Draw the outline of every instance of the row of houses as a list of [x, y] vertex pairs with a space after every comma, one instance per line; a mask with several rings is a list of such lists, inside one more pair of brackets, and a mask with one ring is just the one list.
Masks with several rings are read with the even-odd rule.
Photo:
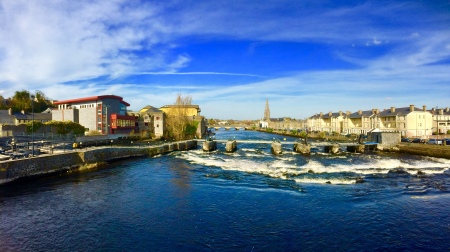
[[311, 131], [334, 132], [344, 134], [365, 134], [375, 130], [385, 132], [400, 132], [403, 137], [427, 137], [434, 133], [445, 134], [450, 130], [450, 110], [448, 107], [444, 109], [438, 109], [434, 108], [429, 111], [425, 105], [421, 108], [416, 108], [413, 104], [408, 107], [397, 108], [393, 107], [380, 111], [379, 109], [365, 110], [367, 111], [360, 110], [356, 112], [333, 112], [316, 114], [308, 118], [306, 125], [307, 129]]
[[[174, 114], [175, 109], [180, 107], [173, 105], [166, 105], [160, 108], [156, 108], [151, 106], [147, 106], [138, 111], [128, 111], [127, 107], [131, 106], [122, 97], [114, 95], [101, 95], [67, 100], [57, 101], [53, 103], [56, 107], [48, 110], [42, 113], [27, 113], [23, 111], [20, 113], [13, 113], [11, 109], [7, 110], [0, 110], [0, 125], [16, 125], [25, 124], [33, 120], [44, 123], [51, 120], [58, 121], [70, 121], [78, 123], [85, 127], [86, 133], [93, 133], [106, 135], [113, 134], [128, 134], [131, 132], [141, 132], [146, 131], [158, 138], [164, 136], [165, 130], [165, 119], [167, 115]], [[199, 115], [201, 111], [198, 105], [189, 105], [183, 106], [185, 113], [191, 120], [196, 120], [200, 122], [197, 134], [200, 137], [206, 133], [205, 118]]]

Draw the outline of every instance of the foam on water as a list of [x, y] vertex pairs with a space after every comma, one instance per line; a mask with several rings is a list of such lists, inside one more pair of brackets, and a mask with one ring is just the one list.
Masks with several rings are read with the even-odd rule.
[[[449, 170], [450, 164], [450, 160], [434, 158], [406, 159], [401, 159], [384, 156], [370, 155], [342, 155], [338, 156], [328, 155], [321, 155], [317, 157], [304, 158], [303, 156], [295, 155], [274, 156], [256, 149], [245, 148], [238, 152], [222, 155], [220, 151], [215, 153], [205, 153], [201, 150], [197, 150], [181, 153], [180, 157], [190, 162], [229, 171], [236, 171], [267, 176], [274, 178], [287, 179], [291, 179], [299, 183], [320, 183], [343, 184], [351, 184], [356, 183], [357, 178], [363, 178], [368, 175], [387, 174], [390, 172], [404, 172], [412, 175], [423, 174], [442, 174]], [[315, 174], [314, 178], [306, 175]]]
[[298, 178], [294, 179], [296, 183], [303, 183], [322, 184], [354, 184], [356, 183], [356, 179], [354, 179], [340, 178], [342, 179], [336, 178], [329, 179], [325, 178], [308, 178], [304, 177], [306, 178]]

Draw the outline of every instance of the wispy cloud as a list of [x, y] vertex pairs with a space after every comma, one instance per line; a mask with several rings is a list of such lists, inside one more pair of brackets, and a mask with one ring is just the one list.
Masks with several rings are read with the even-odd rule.
[[142, 73], [137, 73], [135, 74], [144, 75], [220, 75], [239, 76], [259, 77], [268, 77], [266, 76], [251, 74], [233, 73], [213, 72], [140, 72]]
[[[199, 0], [153, 2], [134, 0], [91, 1], [39, 0], [0, 0], [0, 95], [9, 96], [19, 89], [40, 90], [52, 98], [61, 99], [113, 93], [121, 95], [137, 109], [148, 104], [157, 106], [171, 103], [177, 92], [189, 92], [197, 103], [205, 104], [202, 110], [205, 115], [226, 114], [228, 108], [243, 117], [260, 117], [252, 111], [262, 110], [266, 98], [271, 99], [272, 112], [280, 111], [280, 116], [304, 117], [318, 111], [367, 109], [387, 101], [395, 106], [413, 103], [446, 103], [449, 92], [450, 28], [449, 3], [444, 3], [438, 8], [423, 2], [399, 1], [381, 4], [377, 1], [352, 1], [336, 4], [325, 4], [321, 1], [273, 0], [251, 2], [236, 0], [203, 1]], [[257, 54], [256, 45], [275, 42], [313, 43], [323, 45], [340, 61], [349, 63], [352, 68], [324, 70], [318, 67], [311, 71], [302, 70], [273, 74], [254, 74], [251, 67], [237, 69], [231, 66], [221, 71], [208, 66], [189, 68], [196, 61], [186, 48], [191, 42], [230, 40], [248, 41], [250, 45], [242, 54], [249, 57]], [[208, 77], [215, 82], [214, 86], [178, 80], [170, 82], [163, 77], [175, 78], [175, 76]], [[141, 76], [158, 80], [132, 82]], [[221, 76], [229, 81], [220, 83]], [[274, 61], [274, 66], [282, 62]], [[307, 61], [308, 52], [304, 52]]]

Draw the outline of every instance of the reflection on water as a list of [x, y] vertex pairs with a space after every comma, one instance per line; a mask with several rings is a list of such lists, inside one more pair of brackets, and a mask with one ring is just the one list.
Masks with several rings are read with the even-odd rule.
[[[222, 144], [215, 153], [203, 153], [201, 149], [149, 158], [141, 158], [114, 163], [107, 168], [94, 171], [66, 174], [0, 187], [0, 251], [140, 251], [144, 250], [159, 251], [286, 251], [409, 250], [444, 251], [450, 247], [449, 234], [449, 160], [387, 153], [351, 154], [328, 155], [317, 150], [307, 158], [292, 152], [292, 146], [285, 145], [283, 156], [272, 156], [268, 144], [240, 144], [236, 153], [226, 154]], [[280, 136], [246, 131], [218, 131], [216, 137], [223, 139], [234, 137], [238, 139], [270, 139]]]

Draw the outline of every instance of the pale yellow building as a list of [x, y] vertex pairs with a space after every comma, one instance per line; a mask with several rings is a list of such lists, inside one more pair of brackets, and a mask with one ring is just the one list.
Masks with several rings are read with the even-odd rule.
[[400, 132], [402, 136], [409, 137], [421, 137], [426, 138], [433, 134], [433, 117], [431, 113], [427, 110], [426, 105], [421, 108], [416, 108], [413, 104], [408, 107], [398, 108], [392, 107], [381, 112], [379, 116], [380, 123], [378, 128], [382, 131], [396, 131]]
[[450, 110], [447, 106], [445, 109], [437, 109], [433, 108], [430, 112], [432, 114], [433, 120], [433, 132], [439, 132], [439, 134], [447, 134], [450, 130]]
[[378, 130], [382, 132], [400, 132], [403, 137], [419, 137], [428, 138], [434, 132], [438, 132], [437, 127], [439, 127], [439, 132], [443, 133], [450, 129], [450, 109], [443, 109], [432, 113], [426, 109], [426, 105], [421, 108], [416, 108], [413, 104], [408, 107], [400, 108], [391, 107], [382, 111], [375, 109], [364, 111], [360, 110], [353, 113], [347, 111], [344, 115], [341, 111], [337, 113], [317, 114], [307, 119], [308, 130], [312, 131], [335, 132], [345, 134], [366, 134], [371, 131]]
[[177, 111], [181, 109], [184, 110], [183, 113], [186, 113], [185, 116], [200, 116], [200, 111], [201, 113], [200, 107], [197, 105], [187, 105], [183, 106], [175, 105], [166, 105], [160, 108], [160, 110], [161, 110], [168, 115], [176, 115], [180, 112]]

